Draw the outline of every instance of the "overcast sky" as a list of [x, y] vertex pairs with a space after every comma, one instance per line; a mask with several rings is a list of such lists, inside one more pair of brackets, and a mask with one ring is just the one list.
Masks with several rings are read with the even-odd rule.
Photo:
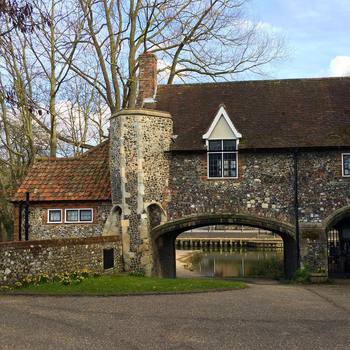
[[255, 20], [261, 22], [263, 27], [285, 37], [288, 50], [288, 58], [281, 63], [275, 64], [268, 70], [269, 74], [268, 78], [293, 78], [339, 76], [350, 76], [350, 0], [251, 0], [249, 6], [251, 13]]

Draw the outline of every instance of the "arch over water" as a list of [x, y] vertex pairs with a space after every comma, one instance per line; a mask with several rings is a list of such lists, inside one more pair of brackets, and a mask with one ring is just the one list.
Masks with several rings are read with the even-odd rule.
[[268, 230], [280, 235], [283, 240], [284, 246], [284, 260], [285, 274], [288, 278], [292, 277], [297, 267], [297, 253], [295, 237], [295, 230], [293, 226], [287, 223], [281, 222], [274, 219], [256, 216], [248, 214], [205, 214], [190, 216], [168, 222], [154, 227], [151, 231], [151, 236], [153, 248], [153, 272], [156, 276], [173, 278], [176, 277], [175, 238], [184, 231], [204, 226], [217, 225], [243, 225]]

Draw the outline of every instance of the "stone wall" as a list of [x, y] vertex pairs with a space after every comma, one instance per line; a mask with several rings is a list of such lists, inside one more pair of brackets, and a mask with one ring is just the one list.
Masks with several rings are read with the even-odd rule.
[[[111, 209], [111, 202], [46, 202], [30, 204], [30, 208], [29, 223], [30, 225], [29, 240], [38, 240], [80, 237], [86, 237], [101, 236], [103, 232], [103, 228]], [[69, 208], [73, 209], [86, 208], [93, 208], [93, 223], [48, 223], [47, 221], [48, 209], [61, 209], [64, 216], [64, 210]], [[15, 237], [18, 239], [19, 230], [18, 225], [18, 206], [16, 206], [14, 210], [15, 228]], [[23, 209], [22, 222], [22, 239], [24, 239], [24, 211]]]
[[22, 279], [28, 275], [33, 275], [46, 274], [51, 275], [62, 272], [72, 272], [87, 269], [92, 272], [103, 273], [103, 249], [107, 249], [114, 248], [114, 268], [117, 272], [122, 270], [120, 242], [119, 238], [114, 236], [107, 237], [74, 238], [66, 239], [3, 243], [0, 243], [0, 285], [10, 285]]
[[[238, 150], [238, 179], [207, 179], [207, 152], [169, 152], [172, 138], [172, 122], [169, 116], [160, 112], [144, 110], [118, 112], [111, 120], [111, 138], [110, 161], [112, 181], [112, 202], [121, 207], [121, 223], [123, 239], [123, 250], [125, 254], [127, 269], [135, 269], [149, 267], [155, 261], [151, 254], [157, 254], [158, 247], [151, 246], [150, 229], [157, 223], [210, 214], [240, 214], [274, 220], [295, 227], [295, 203], [294, 156], [292, 150]], [[301, 236], [301, 259], [315, 271], [325, 270], [327, 265], [325, 219], [336, 210], [350, 204], [350, 180], [342, 177], [341, 150], [303, 150], [298, 153], [299, 216]], [[315, 238], [304, 224], [313, 224], [322, 233]], [[150, 204], [159, 205], [159, 211], [147, 209]], [[290, 246], [295, 248], [295, 244], [291, 241]], [[295, 239], [295, 230], [291, 237]]]
[[299, 186], [300, 222], [322, 224], [326, 218], [337, 210], [350, 204], [350, 178], [342, 177], [342, 163], [341, 154], [350, 150], [342, 151], [341, 150], [327, 151], [318, 150], [318, 151], [301, 152], [299, 164]]
[[170, 148], [172, 132], [172, 120], [168, 113], [146, 110], [125, 110], [112, 117], [111, 122], [110, 162], [112, 187], [112, 200], [114, 205], [119, 205], [122, 212], [121, 219], [124, 259], [127, 270], [150, 269], [152, 265], [152, 255], [149, 233], [149, 222], [146, 208], [153, 203], [165, 203], [168, 195], [169, 167], [169, 159], [166, 153]]
[[[266, 152], [254, 152], [242, 150], [239, 154], [239, 168], [238, 179], [221, 180], [207, 179], [207, 160], [206, 153], [173, 154], [171, 159], [170, 178], [169, 184], [171, 197], [165, 208], [170, 221], [184, 216], [208, 213], [244, 213], [273, 218], [294, 225], [294, 180], [293, 157], [292, 153], [287, 151], [283, 152], [272, 151]], [[305, 223], [322, 224], [326, 218], [338, 209], [350, 204], [350, 178], [342, 178], [341, 151], [331, 151], [304, 151], [299, 154], [299, 168], [298, 172], [299, 194], [299, 219], [301, 224]]]
[[[207, 162], [206, 153], [194, 153], [190, 154], [176, 153], [172, 155], [170, 171], [170, 186], [171, 200], [164, 206], [169, 220], [209, 213], [233, 213], [250, 214], [266, 218], [272, 218], [295, 226], [294, 203], [294, 179], [293, 154], [287, 151], [283, 152], [272, 151], [266, 152], [253, 152], [242, 150], [239, 154], [239, 168], [238, 179], [223, 180], [207, 179]], [[312, 272], [327, 272], [327, 241], [324, 221], [338, 209], [350, 205], [350, 179], [342, 177], [341, 150], [316, 151], [311, 150], [299, 152], [298, 158], [299, 212], [301, 256], [302, 263], [308, 266]]]
[[171, 199], [166, 208], [169, 220], [179, 219], [183, 216], [216, 213], [240, 213], [252, 214], [268, 218], [273, 218], [283, 222], [292, 223], [294, 218], [293, 157], [291, 153], [263, 153], [240, 151], [239, 159], [238, 179], [207, 179], [207, 153], [173, 154], [171, 159], [170, 182]]

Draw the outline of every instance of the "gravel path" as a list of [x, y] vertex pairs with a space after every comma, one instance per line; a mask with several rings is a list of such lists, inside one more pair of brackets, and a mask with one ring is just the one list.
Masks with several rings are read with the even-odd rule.
[[226, 349], [350, 349], [350, 285], [303, 286], [267, 284], [250, 284], [248, 289], [225, 292], [195, 294], [122, 297], [38, 297], [0, 296], [0, 349], [119, 349], [170, 349], [174, 350], [201, 349], [219, 350]]

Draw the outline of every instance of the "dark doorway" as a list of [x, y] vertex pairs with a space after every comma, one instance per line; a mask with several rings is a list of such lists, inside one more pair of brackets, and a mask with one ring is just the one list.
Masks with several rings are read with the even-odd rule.
[[114, 249], [112, 248], [108, 249], [103, 249], [103, 264], [104, 270], [110, 269], [114, 267]]
[[328, 232], [328, 261], [329, 275], [335, 277], [350, 277], [350, 219], [345, 219], [340, 222], [330, 230]]

